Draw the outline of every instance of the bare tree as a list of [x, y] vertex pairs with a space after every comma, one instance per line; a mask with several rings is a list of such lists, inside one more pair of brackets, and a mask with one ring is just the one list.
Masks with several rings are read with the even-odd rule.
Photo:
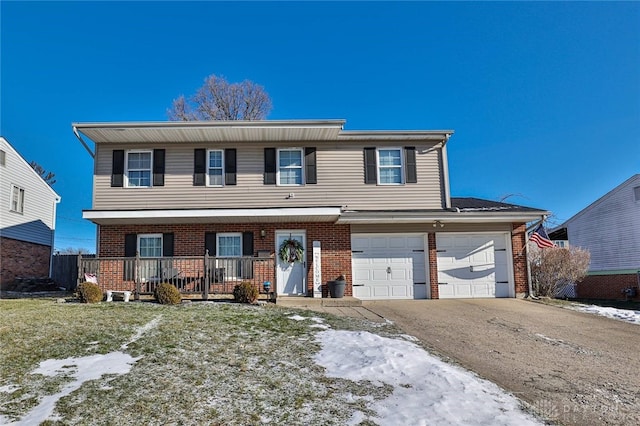
[[55, 174], [51, 172], [46, 172], [45, 169], [36, 162], [32, 160], [29, 164], [42, 178], [45, 182], [51, 186], [53, 186], [56, 182], [55, 178]]
[[539, 296], [548, 297], [556, 297], [561, 289], [568, 284], [575, 283], [582, 280], [586, 275], [590, 260], [590, 253], [586, 250], [578, 247], [562, 248], [557, 247], [540, 249], [535, 245], [530, 242], [528, 250], [531, 268], [531, 278], [535, 293]]
[[263, 87], [249, 80], [245, 80], [240, 83], [230, 83], [222, 76], [211, 75], [206, 78], [203, 86], [199, 88], [193, 96], [187, 98], [183, 95], [173, 101], [172, 108], [167, 110], [168, 118], [173, 121], [197, 121], [220, 120], [258, 120], [265, 119], [272, 107], [271, 99]]
[[82, 254], [90, 254], [90, 250], [89, 250], [85, 248], [78, 248], [68, 247], [56, 251], [58, 255], [59, 254], [69, 254], [73, 255]]

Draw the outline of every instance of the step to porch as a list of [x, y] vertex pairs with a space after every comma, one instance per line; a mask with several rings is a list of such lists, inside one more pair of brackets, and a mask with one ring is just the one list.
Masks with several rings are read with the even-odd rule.
[[275, 303], [278, 305], [290, 307], [310, 307], [314, 306], [335, 307], [355, 307], [362, 306], [362, 301], [354, 297], [348, 296], [341, 298], [314, 298], [302, 296], [278, 296]]

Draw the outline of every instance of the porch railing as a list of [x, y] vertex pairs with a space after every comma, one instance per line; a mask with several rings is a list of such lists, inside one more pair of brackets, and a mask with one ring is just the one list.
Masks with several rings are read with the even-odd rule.
[[85, 280], [85, 274], [93, 274], [103, 290], [132, 291], [137, 299], [142, 295], [152, 295], [158, 284], [165, 282], [173, 284], [185, 295], [200, 295], [206, 300], [211, 296], [232, 294], [235, 286], [241, 282], [250, 281], [261, 293], [265, 293], [264, 282], [272, 282], [271, 291], [275, 291], [275, 257], [217, 257], [205, 255], [197, 257], [160, 257], [156, 258], [128, 257], [102, 257], [88, 258], [78, 257], [78, 283]]

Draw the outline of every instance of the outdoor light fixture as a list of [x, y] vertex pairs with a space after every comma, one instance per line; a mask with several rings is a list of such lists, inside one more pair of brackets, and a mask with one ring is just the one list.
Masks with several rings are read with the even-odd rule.
[[266, 236], [266, 231], [265, 229], [261, 229], [260, 232], [260, 236], [263, 240]]
[[444, 228], [444, 224], [437, 220], [437, 221], [434, 222], [432, 226], [435, 228], [438, 227], [442, 228], [443, 226]]

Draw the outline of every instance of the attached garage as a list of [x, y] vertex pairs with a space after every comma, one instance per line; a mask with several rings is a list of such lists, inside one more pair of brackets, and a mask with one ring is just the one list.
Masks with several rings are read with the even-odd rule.
[[423, 299], [429, 297], [428, 288], [427, 254], [425, 250], [426, 234], [351, 234], [352, 258], [353, 294], [356, 298], [365, 300], [386, 299]]
[[508, 233], [438, 233], [436, 237], [439, 298], [479, 298], [514, 297], [514, 280], [512, 274], [511, 247]]

